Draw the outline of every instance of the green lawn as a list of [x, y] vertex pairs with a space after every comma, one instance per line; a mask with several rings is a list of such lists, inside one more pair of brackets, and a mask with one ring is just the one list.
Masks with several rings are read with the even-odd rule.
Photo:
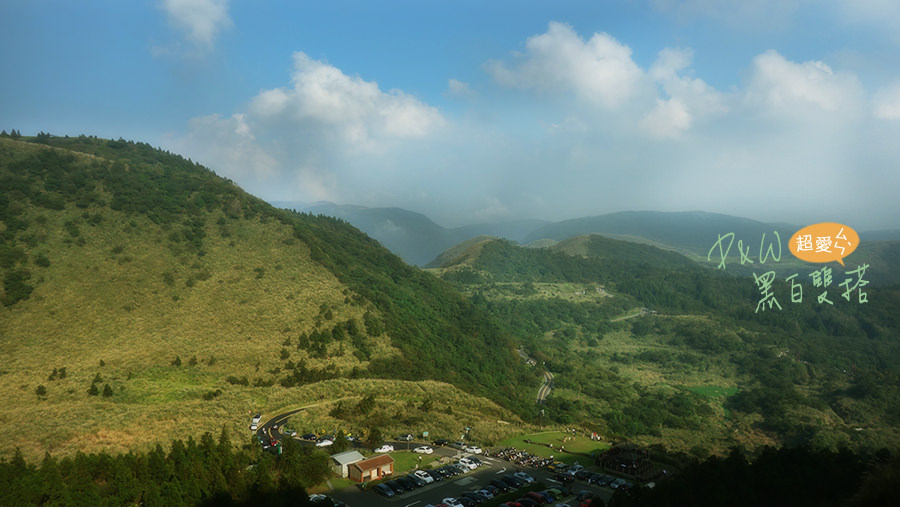
[[421, 464], [423, 468], [430, 464], [433, 460], [432, 456], [424, 455], [420, 455], [410, 451], [396, 451], [389, 454], [394, 460], [394, 475], [404, 475], [410, 471], [415, 469], [419, 456], [422, 456], [422, 460]]
[[[567, 435], [560, 431], [551, 431], [518, 436], [509, 438], [499, 443], [498, 447], [513, 447], [527, 452], [534, 455], [549, 457], [571, 464], [577, 462], [587, 466], [590, 460], [587, 456], [558, 451], [561, 445], [568, 451], [590, 455], [602, 452], [609, 448], [609, 444], [605, 442], [594, 441], [589, 438], [579, 436], [573, 437], [566, 441], [563, 440]], [[547, 446], [552, 443], [553, 449]], [[531, 443], [524, 442], [528, 439]]]

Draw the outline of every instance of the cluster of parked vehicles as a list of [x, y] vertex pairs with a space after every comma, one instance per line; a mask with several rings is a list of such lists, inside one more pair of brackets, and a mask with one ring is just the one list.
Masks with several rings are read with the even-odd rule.
[[[536, 479], [524, 472], [518, 472], [513, 474], [508, 474], [493, 479], [483, 488], [464, 492], [455, 497], [444, 498], [439, 504], [429, 504], [423, 507], [470, 507], [493, 498], [498, 495], [519, 490], [533, 483]], [[563, 486], [539, 491], [531, 491], [523, 492], [519, 498], [502, 504], [503, 507], [514, 507], [533, 506], [551, 503], [570, 495], [569, 490]]]
[[[373, 491], [386, 497], [393, 497], [422, 486], [438, 481], [448, 479], [475, 469], [482, 464], [476, 456], [460, 458], [458, 463], [445, 465], [431, 470], [418, 470], [408, 475], [375, 485]], [[447, 497], [435, 504], [427, 504], [422, 507], [471, 507], [506, 493], [523, 489], [536, 481], [532, 476], [524, 472], [516, 472], [493, 478], [484, 486], [463, 492], [453, 497]], [[564, 486], [538, 491], [527, 491], [515, 500], [502, 504], [506, 507], [518, 507], [539, 505], [551, 503], [571, 495], [570, 490]], [[591, 495], [590, 491], [582, 491], [575, 495], [577, 501], [588, 501]]]
[[555, 473], [555, 479], [565, 484], [570, 483], [577, 479], [584, 481], [588, 484], [594, 484], [600, 486], [607, 486], [613, 489], [629, 490], [634, 487], [634, 484], [622, 478], [615, 477], [608, 474], [592, 472], [577, 464], [573, 465], [568, 465], [558, 462], [553, 462], [547, 466], [547, 469]]
[[372, 489], [377, 493], [387, 497], [393, 497], [437, 481], [441, 481], [468, 472], [484, 464], [473, 455], [472, 457], [462, 458], [458, 463], [445, 465], [438, 468], [426, 470], [416, 470], [415, 472], [375, 485]]

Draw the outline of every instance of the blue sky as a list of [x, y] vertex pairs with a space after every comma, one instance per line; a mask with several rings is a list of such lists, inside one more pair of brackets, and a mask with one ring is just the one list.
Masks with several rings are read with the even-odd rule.
[[900, 3], [889, 0], [781, 0], [480, 1], [327, 2], [218, 0], [87, 1], [10, 0], [0, 3], [0, 128], [73, 135], [86, 134], [143, 141], [193, 158], [266, 200], [330, 201], [371, 206], [397, 206], [420, 211], [446, 226], [525, 217], [555, 220], [625, 210], [700, 210], [802, 224], [834, 220], [862, 230], [900, 227], [900, 32]]

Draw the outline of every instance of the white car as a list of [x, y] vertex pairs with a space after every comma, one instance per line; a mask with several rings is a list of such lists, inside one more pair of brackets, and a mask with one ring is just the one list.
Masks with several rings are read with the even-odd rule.
[[482, 454], [482, 451], [483, 452], [481, 448], [477, 446], [469, 446], [464, 449], [464, 451], [469, 453], [476, 454]]
[[258, 415], [254, 415], [252, 419], [252, 423], [257, 424], [261, 421], [261, 414], [256, 414]]
[[423, 454], [431, 454], [433, 453], [433, 449], [431, 447], [427, 446], [421, 446], [414, 449], [415, 454], [416, 453]]
[[394, 447], [391, 445], [386, 444], [373, 450], [375, 451], [373, 452], [379, 453], [383, 453], [390, 452], [394, 451]]
[[477, 468], [477, 464], [471, 460], [469, 460], [469, 459], [465, 457], [460, 459], [459, 463], [463, 465], [469, 469], [469, 470], [473, 470]]
[[251, 431], [256, 431], [258, 428], [258, 426], [256, 422], [252, 422], [254, 423], [251, 423], [250, 428]]
[[329, 439], [324, 439], [314, 444], [318, 447], [324, 447], [333, 445], [333, 441]]
[[450, 507], [464, 507], [463, 505], [456, 500], [456, 498], [452, 497], [447, 497], [442, 500], [443, 503]]
[[434, 480], [434, 478], [424, 470], [416, 470], [413, 474], [420, 478], [427, 484], [431, 484]]
[[523, 480], [529, 484], [533, 483], [535, 480], [533, 477], [528, 474], [524, 472], [517, 472], [513, 474], [513, 475], [518, 478], [522, 480]]

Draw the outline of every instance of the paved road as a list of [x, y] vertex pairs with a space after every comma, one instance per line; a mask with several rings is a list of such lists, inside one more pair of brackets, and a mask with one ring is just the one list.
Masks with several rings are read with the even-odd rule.
[[263, 424], [258, 426], [256, 433], [264, 439], [270, 439], [281, 440], [285, 435], [280, 430], [287, 420], [293, 415], [299, 412], [318, 406], [318, 404], [313, 404], [276, 415]]
[[537, 403], [543, 403], [546, 399], [552, 389], [552, 382], [554, 377], [552, 373], [548, 371], [544, 371], [544, 381], [542, 385], [539, 389], [537, 396]]

